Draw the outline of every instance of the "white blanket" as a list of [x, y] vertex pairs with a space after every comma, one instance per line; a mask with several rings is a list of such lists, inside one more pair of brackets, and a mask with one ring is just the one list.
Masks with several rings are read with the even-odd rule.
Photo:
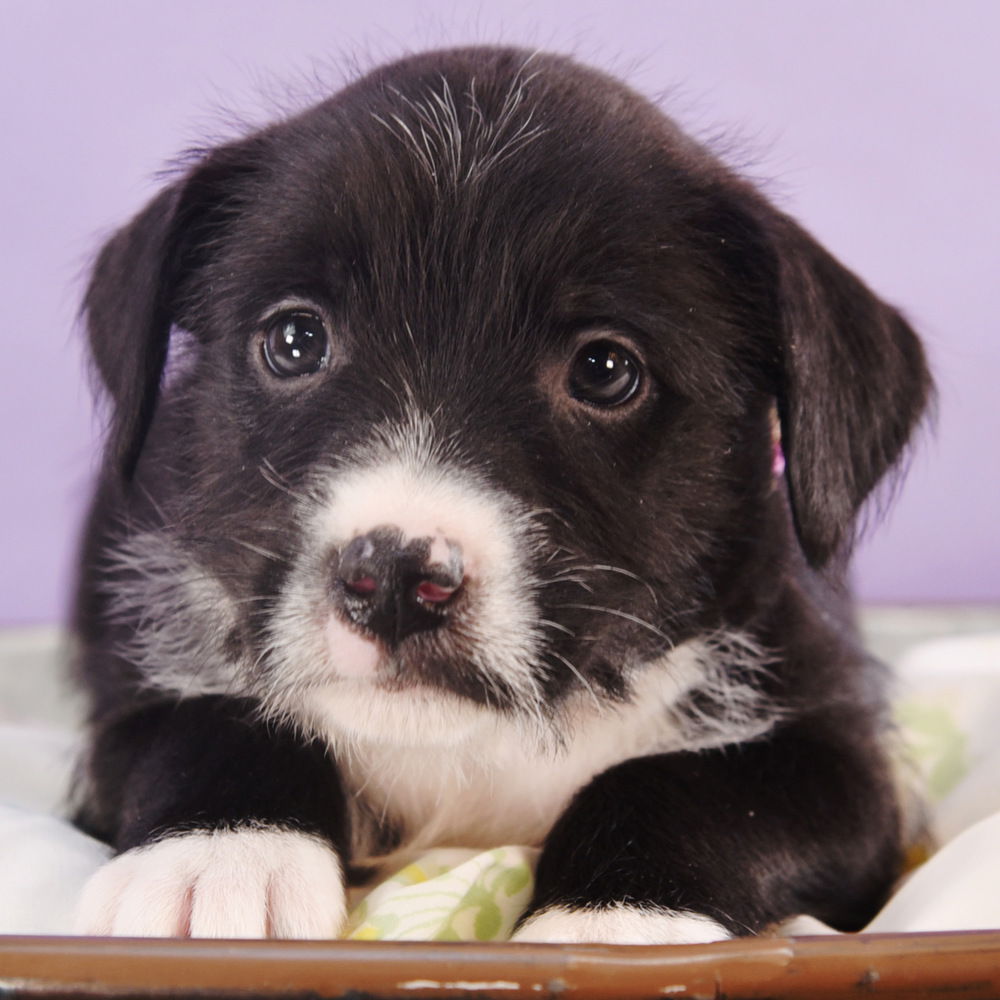
[[[901, 685], [898, 713], [908, 747], [928, 789], [940, 850], [910, 876], [867, 930], [882, 932], [1000, 928], [1000, 725], [1000, 635], [996, 633], [922, 643], [910, 650], [899, 665]], [[51, 637], [22, 636], [0, 642], [0, 934], [70, 934], [75, 901], [84, 881], [109, 855], [108, 849], [74, 829], [61, 815], [67, 790], [71, 786], [76, 737], [71, 711], [60, 698]], [[347, 935], [359, 939], [504, 940], [531, 893], [534, 850], [512, 846], [490, 851], [434, 850], [371, 891], [352, 911]], [[783, 933], [823, 933], [829, 930], [810, 918], [800, 918], [783, 927]]]

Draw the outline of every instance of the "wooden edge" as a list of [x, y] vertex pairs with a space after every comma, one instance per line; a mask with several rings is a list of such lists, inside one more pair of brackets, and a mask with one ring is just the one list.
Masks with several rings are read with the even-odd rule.
[[629, 946], [381, 942], [233, 941], [56, 937], [0, 937], [0, 997], [143, 996], [199, 997], [224, 996], [398, 997], [581, 998], [613, 997], [622, 1000], [643, 997], [820, 998], [849, 995], [962, 997], [966, 1000], [1000, 997], [1000, 931], [896, 935], [867, 935], [782, 939], [745, 939], [704, 946]]

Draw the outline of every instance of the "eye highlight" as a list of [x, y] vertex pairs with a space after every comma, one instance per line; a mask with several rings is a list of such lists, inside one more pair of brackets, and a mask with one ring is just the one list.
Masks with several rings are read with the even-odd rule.
[[330, 339], [325, 323], [319, 315], [308, 310], [295, 309], [280, 312], [268, 320], [264, 330], [261, 350], [268, 369], [278, 378], [291, 378], [315, 374], [328, 365], [330, 350]]
[[576, 399], [595, 406], [612, 407], [625, 403], [635, 395], [641, 383], [641, 371], [639, 363], [631, 353], [620, 345], [610, 340], [600, 339], [587, 344], [577, 352], [569, 372], [569, 392]]

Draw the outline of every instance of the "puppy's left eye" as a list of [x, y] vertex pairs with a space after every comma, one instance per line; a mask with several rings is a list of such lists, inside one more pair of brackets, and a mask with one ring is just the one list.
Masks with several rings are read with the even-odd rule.
[[329, 336], [323, 320], [315, 313], [301, 310], [278, 313], [270, 319], [265, 329], [262, 345], [263, 357], [270, 371], [278, 377], [287, 378], [314, 374], [326, 366], [329, 356]]
[[601, 339], [588, 344], [579, 351], [573, 361], [569, 376], [569, 389], [573, 397], [584, 402], [603, 407], [611, 407], [623, 404], [635, 394], [639, 387], [641, 379], [639, 362], [626, 349], [611, 341]]

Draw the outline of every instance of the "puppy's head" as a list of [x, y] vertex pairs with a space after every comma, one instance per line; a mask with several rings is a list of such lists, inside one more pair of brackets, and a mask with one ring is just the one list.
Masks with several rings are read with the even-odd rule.
[[428, 54], [380, 69], [305, 114], [209, 153], [103, 248], [86, 300], [92, 354], [113, 406], [105, 481], [146, 522], [119, 547], [126, 592], [154, 618], [142, 646], [151, 675], [195, 642], [202, 686], [225, 682], [295, 715], [381, 738], [440, 738], [492, 713], [545, 717], [572, 697], [627, 699], [637, 676], [684, 640], [744, 624], [776, 591], [790, 555], [822, 568], [846, 550], [863, 500], [899, 458], [929, 390], [921, 349], [908, 325], [805, 234], [641, 98], [613, 80], [557, 57], [481, 49]]

